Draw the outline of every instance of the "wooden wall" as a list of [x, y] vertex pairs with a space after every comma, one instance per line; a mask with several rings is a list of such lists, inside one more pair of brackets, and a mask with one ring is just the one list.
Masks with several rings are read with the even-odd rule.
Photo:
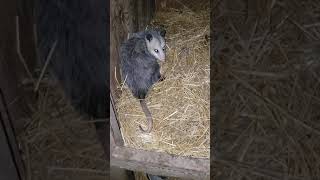
[[198, 10], [200, 9], [209, 8], [210, 4], [210, 0], [155, 0], [156, 7], [156, 11], [159, 11], [164, 10], [170, 8], [178, 9], [187, 8], [193, 10]]
[[170, 7], [171, 8], [181, 8], [183, 4], [184, 3], [179, 1], [173, 0], [156, 0], [156, 11], [159, 11]]
[[116, 89], [117, 85], [117, 81], [121, 82], [120, 74], [119, 69], [119, 48], [121, 43], [126, 40], [128, 32], [135, 32], [143, 30], [152, 18], [155, 10], [155, 0], [111, 0], [110, 17], [110, 40], [111, 46], [110, 53], [110, 86], [112, 97], [117, 98], [119, 93]]

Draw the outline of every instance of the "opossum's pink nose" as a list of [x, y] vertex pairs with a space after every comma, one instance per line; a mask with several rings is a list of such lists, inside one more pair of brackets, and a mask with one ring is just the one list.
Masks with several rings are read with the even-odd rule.
[[161, 58], [159, 58], [159, 61], [165, 61], [165, 57]]

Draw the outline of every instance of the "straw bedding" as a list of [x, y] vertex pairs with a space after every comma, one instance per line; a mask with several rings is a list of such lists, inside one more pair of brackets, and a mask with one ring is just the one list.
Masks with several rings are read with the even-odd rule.
[[193, 11], [185, 7], [186, 8], [180, 10], [174, 9], [170, 9], [163, 11], [157, 13], [151, 26], [164, 25], [167, 31], [166, 37], [167, 45], [167, 49], [166, 62], [161, 64], [161, 71], [167, 79], [154, 85], [147, 97], [146, 101], [154, 120], [153, 131], [149, 134], [145, 134], [139, 131], [138, 125], [146, 126], [146, 118], [137, 99], [134, 98], [126, 85], [120, 84], [118, 88], [122, 90], [122, 95], [116, 102], [117, 113], [121, 128], [122, 135], [126, 146], [139, 149], [152, 150], [185, 156], [200, 157], [209, 158], [210, 130], [209, 125], [210, 105], [209, 100], [210, 96], [209, 85], [210, 81], [209, 52], [209, 9]]
[[74, 110], [65, 97], [63, 92], [57, 83], [45, 78], [41, 82], [38, 94], [38, 100], [35, 104], [31, 104], [33, 112], [27, 123], [23, 132], [18, 135], [18, 141], [21, 148], [21, 153], [25, 166], [27, 180], [40, 180], [47, 179], [56, 180], [60, 179], [97, 180], [105, 180], [107, 173], [107, 163], [104, 158], [104, 152], [96, 136], [95, 129], [92, 124]]

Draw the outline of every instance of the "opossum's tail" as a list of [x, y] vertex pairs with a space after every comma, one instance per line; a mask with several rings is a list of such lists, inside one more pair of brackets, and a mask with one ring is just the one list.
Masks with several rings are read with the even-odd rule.
[[144, 99], [140, 99], [140, 104], [144, 113], [145, 113], [148, 123], [148, 127], [145, 131], [140, 125], [139, 127], [141, 131], [148, 133], [150, 133], [152, 129], [153, 125], [153, 121], [151, 113], [148, 108], [146, 103]]

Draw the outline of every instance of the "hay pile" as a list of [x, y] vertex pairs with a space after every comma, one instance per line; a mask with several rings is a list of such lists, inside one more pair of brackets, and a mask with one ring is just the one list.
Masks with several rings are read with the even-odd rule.
[[210, 87], [209, 89], [210, 77], [209, 46], [209, 9], [195, 11], [185, 8], [180, 10], [170, 9], [157, 13], [152, 25], [156, 25], [161, 24], [165, 26], [167, 31], [166, 38], [168, 47], [166, 61], [162, 65], [162, 73], [166, 78], [165, 80], [156, 84], [149, 93], [146, 100], [149, 108], [153, 116], [154, 122], [153, 131], [149, 134], [145, 134], [140, 131], [138, 125], [146, 126], [146, 118], [137, 99], [134, 98], [126, 86], [118, 85], [122, 92], [121, 98], [116, 101], [116, 106], [122, 134], [124, 139], [125, 145], [131, 147], [138, 149], [152, 150], [185, 156], [202, 157], [209, 158], [210, 130], [209, 126], [210, 118]]
[[27, 180], [41, 180], [45, 179], [56, 180], [67, 179], [90, 180], [105, 180], [106, 176], [107, 164], [105, 160], [102, 147], [97, 139], [94, 127], [88, 121], [81, 119], [81, 116], [67, 103], [68, 101], [63, 95], [63, 91], [58, 87], [56, 83], [50, 83], [50, 80], [44, 79], [40, 86], [38, 100], [36, 104], [31, 105], [34, 112], [25, 127], [24, 131], [18, 135], [18, 142], [22, 150], [21, 154], [26, 168]]

